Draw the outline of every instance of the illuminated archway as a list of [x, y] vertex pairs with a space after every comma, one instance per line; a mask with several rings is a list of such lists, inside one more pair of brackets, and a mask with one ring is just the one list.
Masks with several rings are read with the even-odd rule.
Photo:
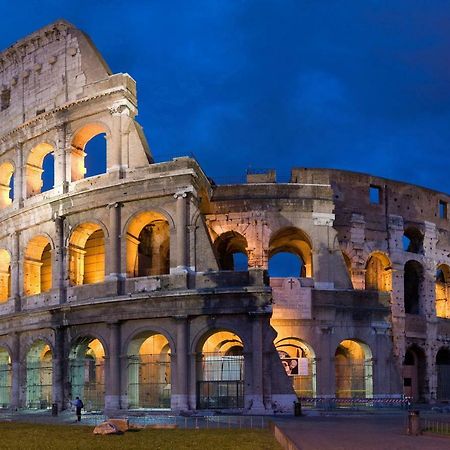
[[199, 356], [197, 360], [197, 384], [198, 388], [197, 409], [220, 409], [243, 408], [244, 404], [244, 349], [242, 341], [238, 335], [228, 331], [217, 331], [209, 336], [203, 343], [198, 350]]
[[13, 199], [12, 193], [14, 189], [14, 168], [13, 164], [9, 162], [4, 163], [0, 164], [0, 209], [8, 206], [12, 203]]
[[[41, 192], [43, 185], [43, 176], [44, 168], [43, 170], [44, 158], [48, 155], [53, 154], [54, 150], [53, 146], [47, 143], [41, 143], [33, 148], [30, 152], [26, 166], [25, 174], [26, 180], [26, 197], [28, 198]], [[52, 184], [52, 179], [48, 184]]]
[[9, 252], [4, 249], [0, 249], [0, 303], [7, 301], [11, 294], [11, 260]]
[[436, 307], [436, 313], [437, 317], [446, 318], [450, 318], [449, 286], [450, 280], [450, 270], [449, 266], [443, 264], [438, 267], [436, 273], [435, 287]]
[[104, 406], [105, 386], [104, 370], [105, 352], [102, 343], [97, 339], [91, 337], [79, 338], [72, 347], [69, 357], [69, 376], [71, 387], [71, 398], [74, 399], [78, 396], [82, 399], [86, 410], [102, 410]]
[[128, 398], [129, 408], [170, 408], [171, 394], [171, 360], [170, 356], [171, 352], [168, 340], [161, 334], [153, 334], [150, 332], [143, 332], [134, 337], [129, 346], [128, 355]]
[[126, 236], [127, 256], [127, 277], [137, 277], [167, 274], [170, 272], [170, 237], [169, 224], [167, 220], [162, 214], [152, 211], [147, 211], [139, 214], [132, 219], [128, 227]]
[[[313, 272], [312, 263], [312, 249], [309, 237], [301, 230], [293, 227], [288, 227], [277, 231], [272, 236], [269, 243], [269, 249], [268, 253], [269, 261], [269, 273], [273, 276], [271, 272], [271, 259], [277, 255], [286, 254], [286, 265], [289, 266], [293, 263], [288, 260], [289, 255], [295, 255], [299, 260], [300, 264], [299, 273], [291, 274], [288, 267], [285, 275], [277, 273], [275, 276], [295, 276], [312, 277]], [[281, 265], [285, 263], [280, 260]]]
[[41, 340], [37, 340], [30, 348], [26, 356], [26, 404], [28, 408], [43, 409], [50, 408], [52, 403], [52, 352], [48, 344]]
[[33, 238], [29, 241], [25, 251], [24, 270], [24, 293], [26, 296], [38, 294], [49, 291], [52, 287], [52, 270], [51, 247], [49, 240], [44, 236], [40, 235]]
[[[99, 123], [92, 123], [84, 126], [79, 130], [75, 134], [71, 144], [71, 181], [76, 181], [85, 178], [86, 175], [91, 176], [106, 172], [106, 143], [103, 139], [108, 131], [104, 125]], [[91, 149], [86, 148], [94, 138], [99, 135], [103, 135], [95, 144], [92, 149], [95, 154], [95, 161], [98, 165], [100, 159], [103, 162], [99, 165], [102, 167], [96, 167], [96, 171], [88, 171], [86, 167], [86, 158], [87, 154]], [[102, 142], [103, 140], [103, 145], [98, 145]]]
[[315, 354], [311, 346], [299, 339], [292, 337], [288, 337], [275, 342], [276, 349], [286, 372], [291, 378], [295, 392], [298, 397], [314, 397], [316, 394], [316, 361]]
[[11, 395], [11, 382], [12, 378], [11, 363], [11, 359], [8, 351], [5, 347], [0, 347], [0, 408], [6, 408], [10, 405]]
[[69, 278], [72, 285], [79, 285], [103, 282], [105, 277], [105, 241], [103, 229], [97, 223], [84, 223], [77, 226], [71, 236], [69, 244]]
[[380, 252], [375, 252], [369, 257], [366, 265], [365, 282], [365, 286], [367, 290], [372, 290], [388, 292], [392, 289], [392, 270], [389, 258], [384, 254]]
[[335, 353], [335, 366], [336, 398], [372, 398], [373, 394], [373, 380], [372, 353], [368, 345], [356, 340], [344, 340], [338, 346]]
[[239, 233], [234, 231], [230, 231], [220, 235], [214, 242], [214, 246], [218, 259], [220, 270], [236, 270], [237, 268], [247, 270], [244, 261], [247, 260], [247, 265], [248, 267], [247, 242], [246, 238]]

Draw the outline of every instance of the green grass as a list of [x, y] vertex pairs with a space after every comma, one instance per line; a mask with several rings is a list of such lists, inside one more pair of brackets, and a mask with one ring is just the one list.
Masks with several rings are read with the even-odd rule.
[[281, 448], [268, 430], [221, 429], [209, 430], [187, 430], [169, 429], [163, 430], [147, 429], [137, 432], [128, 432], [122, 435], [100, 436], [93, 434], [93, 427], [74, 425], [43, 425], [12, 422], [0, 423], [0, 449], [5, 450], [9, 449], [32, 450], [56, 449], [71, 450], [96, 450], [105, 449], [112, 450], [137, 449], [166, 450], [183, 449], [208, 450], [276, 450]]

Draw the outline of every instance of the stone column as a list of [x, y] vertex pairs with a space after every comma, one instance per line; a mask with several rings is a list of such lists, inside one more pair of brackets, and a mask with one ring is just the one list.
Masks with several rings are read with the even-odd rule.
[[54, 153], [54, 188], [57, 194], [61, 194], [67, 192], [68, 188], [68, 183], [66, 167], [67, 166], [66, 149], [66, 128], [65, 124], [64, 124], [57, 127], [57, 140], [56, 147]]
[[17, 313], [21, 310], [21, 281], [23, 278], [23, 270], [21, 270], [20, 245], [20, 233], [21, 232], [17, 231], [11, 234], [12, 244], [11, 274], [11, 297], [14, 302], [14, 309]]
[[118, 173], [119, 178], [123, 177], [122, 145], [123, 125], [130, 114], [130, 110], [127, 104], [120, 103], [112, 106], [109, 110], [112, 116], [112, 122], [111, 135], [108, 140], [107, 157], [107, 173]]
[[23, 205], [23, 201], [25, 193], [23, 189], [24, 187], [24, 178], [23, 155], [23, 149], [21, 144], [17, 144], [15, 148], [15, 161], [14, 184], [14, 197], [13, 204], [15, 209], [20, 209]]
[[249, 374], [244, 371], [244, 378], [246, 386], [250, 381], [251, 389], [251, 394], [245, 394], [245, 407], [249, 407], [250, 411], [255, 414], [261, 413], [265, 413], [265, 408], [263, 400], [264, 396], [263, 375], [264, 368], [263, 361], [263, 348], [262, 323], [262, 318], [258, 314], [254, 314], [252, 322], [252, 340], [251, 359], [252, 363], [251, 370], [251, 380], [248, 379]]
[[[312, 212], [312, 217], [314, 228], [314, 241], [318, 244], [313, 253], [313, 272], [311, 275], [315, 281], [315, 287], [321, 289], [334, 289], [334, 272], [337, 267], [331, 267], [332, 260], [330, 257], [330, 249], [332, 249], [332, 244], [334, 240], [331, 235], [336, 233], [333, 226], [335, 215], [331, 213]], [[307, 275], [308, 273], [308, 267], [306, 266]]]
[[[121, 273], [121, 212], [122, 204], [119, 202], [108, 204], [109, 212], [110, 235], [109, 238], [109, 257], [106, 262], [107, 268], [106, 266], [107, 279], [110, 281], [119, 281], [124, 278]], [[120, 290], [118, 284], [118, 294]]]
[[174, 355], [176, 359], [176, 371], [171, 369], [172, 380], [171, 409], [176, 411], [189, 410], [188, 394], [189, 390], [188, 350], [188, 321], [187, 316], [180, 316], [175, 318], [176, 320], [176, 354]]
[[59, 303], [61, 304], [66, 302], [66, 285], [65, 281], [66, 277], [65, 251], [64, 240], [64, 216], [57, 216], [54, 218], [55, 228], [55, 246], [52, 257], [53, 257], [52, 278], [52, 288], [58, 291]]
[[20, 407], [20, 381], [22, 377], [21, 371], [20, 352], [20, 337], [19, 333], [15, 332], [12, 335], [12, 346], [11, 344], [12, 351], [11, 358], [12, 366], [12, 370], [11, 397], [11, 406], [14, 410]]
[[108, 361], [108, 376], [107, 389], [105, 397], [105, 410], [115, 410], [121, 408], [121, 382], [120, 359], [121, 347], [120, 324], [119, 322], [109, 323], [110, 334], [109, 335], [109, 349], [110, 349]]
[[65, 329], [62, 327], [56, 327], [54, 331], [55, 341], [54, 352], [52, 360], [52, 402], [57, 403], [59, 411], [65, 409], [64, 394], [64, 386], [66, 362], [64, 356], [64, 337]]
[[325, 324], [320, 327], [320, 356], [316, 358], [317, 395], [323, 397], [334, 397], [336, 389], [335, 370], [335, 348], [332, 348], [332, 344], [333, 326]]
[[176, 199], [176, 263], [177, 265], [175, 271], [187, 271], [187, 191], [180, 191], [174, 194], [174, 198]]

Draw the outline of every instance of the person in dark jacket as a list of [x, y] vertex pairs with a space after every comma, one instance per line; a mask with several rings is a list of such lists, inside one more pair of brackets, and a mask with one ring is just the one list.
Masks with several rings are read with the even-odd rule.
[[81, 410], [84, 406], [84, 405], [81, 399], [77, 396], [73, 404], [75, 406], [76, 410], [77, 421], [80, 422], [81, 420]]

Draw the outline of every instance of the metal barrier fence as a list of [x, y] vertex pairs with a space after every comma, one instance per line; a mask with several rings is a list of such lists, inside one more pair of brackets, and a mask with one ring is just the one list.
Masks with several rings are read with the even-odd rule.
[[398, 397], [388, 398], [384, 397], [366, 398], [351, 398], [329, 397], [300, 397], [299, 400], [302, 406], [303, 407], [307, 407], [319, 409], [330, 410], [341, 408], [350, 409], [373, 408], [394, 408], [407, 409], [411, 403], [411, 399], [408, 397]]
[[441, 420], [443, 419], [426, 418], [420, 417], [420, 424], [421, 432], [428, 432], [437, 434], [450, 436], [450, 421]]
[[[267, 428], [271, 419], [265, 416], [200, 416], [188, 417], [165, 415], [150, 415], [138, 417], [128, 417], [130, 424], [144, 427], [190, 429], [262, 429]], [[102, 415], [83, 415], [82, 424], [97, 425], [107, 419]]]

